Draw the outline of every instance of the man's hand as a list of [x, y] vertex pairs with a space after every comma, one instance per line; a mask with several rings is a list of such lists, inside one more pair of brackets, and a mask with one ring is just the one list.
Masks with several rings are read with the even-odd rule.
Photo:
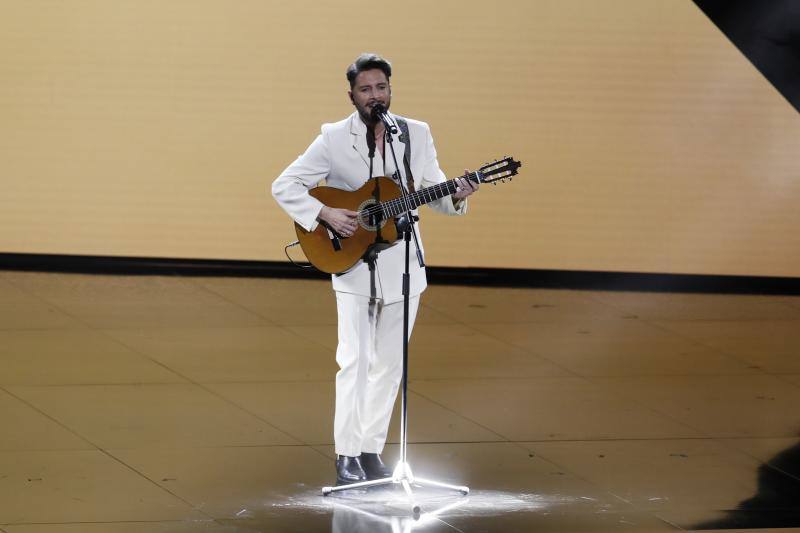
[[346, 237], [352, 236], [358, 227], [357, 217], [358, 213], [350, 210], [338, 208], [332, 208], [324, 205], [318, 216], [318, 220], [324, 222], [337, 233], [341, 236]]
[[[459, 200], [467, 197], [477, 191], [480, 184], [463, 177], [459, 178], [455, 178], [456, 186], [456, 192], [452, 196], [454, 200]], [[469, 173], [469, 170], [465, 169], [465, 175]]]

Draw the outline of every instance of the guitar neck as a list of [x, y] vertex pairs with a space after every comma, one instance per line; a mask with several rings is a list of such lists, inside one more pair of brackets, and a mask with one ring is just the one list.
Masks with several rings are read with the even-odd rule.
[[[411, 193], [407, 196], [408, 206], [402, 197], [392, 200], [384, 202], [380, 204], [386, 217], [393, 217], [405, 212], [408, 209], [415, 209], [422, 205], [432, 202], [455, 193], [457, 187], [455, 180], [449, 180]], [[469, 179], [475, 182], [480, 182], [480, 173], [476, 171], [459, 177]]]

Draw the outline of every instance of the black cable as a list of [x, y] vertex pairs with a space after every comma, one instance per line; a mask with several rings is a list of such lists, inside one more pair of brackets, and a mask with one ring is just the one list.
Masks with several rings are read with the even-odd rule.
[[285, 247], [285, 254], [291, 263], [295, 266], [302, 268], [311, 268], [314, 266], [310, 264], [304, 265], [297, 263], [289, 256], [288, 251], [289, 248], [292, 247], [299, 245], [299, 240], [288, 244]]

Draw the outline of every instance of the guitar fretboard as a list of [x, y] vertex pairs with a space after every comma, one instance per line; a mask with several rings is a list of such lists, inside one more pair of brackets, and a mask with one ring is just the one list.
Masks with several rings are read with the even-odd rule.
[[[456, 184], [455, 180], [450, 180], [410, 193], [407, 197], [408, 205], [407, 207], [403, 197], [380, 203], [382, 209], [384, 218], [388, 218], [393, 217], [405, 212], [408, 209], [415, 209], [420, 206], [453, 194], [456, 192]], [[459, 177], [469, 179], [475, 182], [480, 182], [480, 176], [478, 172], [473, 172]]]

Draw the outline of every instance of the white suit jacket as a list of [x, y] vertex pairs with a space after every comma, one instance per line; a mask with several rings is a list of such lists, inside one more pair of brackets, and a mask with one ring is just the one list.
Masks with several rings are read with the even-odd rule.
[[[355, 111], [351, 116], [339, 122], [323, 125], [320, 134], [300, 156], [282, 172], [272, 185], [272, 193], [277, 202], [299, 225], [311, 232], [318, 224], [317, 217], [324, 204], [307, 193], [324, 178], [326, 185], [352, 192], [364, 185], [369, 176], [369, 162], [366, 138], [367, 128]], [[410, 162], [416, 190], [447, 180], [439, 166], [430, 128], [426, 123], [405, 118], [408, 126], [411, 145]], [[378, 254], [376, 273], [376, 296], [391, 304], [402, 299], [402, 275], [404, 268], [404, 243], [400, 242]], [[370, 276], [367, 264], [360, 260], [356, 265], [345, 273], [333, 276], [333, 288], [337, 291], [366, 296], [370, 296]], [[419, 295], [426, 287], [425, 270], [419, 267], [416, 257], [416, 248], [412, 239], [410, 265], [410, 296]], [[396, 171], [390, 149], [387, 142], [384, 161], [378, 149], [375, 153], [373, 175], [378, 176], [391, 176]], [[454, 203], [451, 197], [445, 197], [427, 205], [441, 212], [452, 215], [466, 213], [466, 200]], [[403, 167], [402, 160], [406, 145], [395, 135], [394, 144], [399, 166]], [[400, 171], [405, 179], [405, 169]]]

